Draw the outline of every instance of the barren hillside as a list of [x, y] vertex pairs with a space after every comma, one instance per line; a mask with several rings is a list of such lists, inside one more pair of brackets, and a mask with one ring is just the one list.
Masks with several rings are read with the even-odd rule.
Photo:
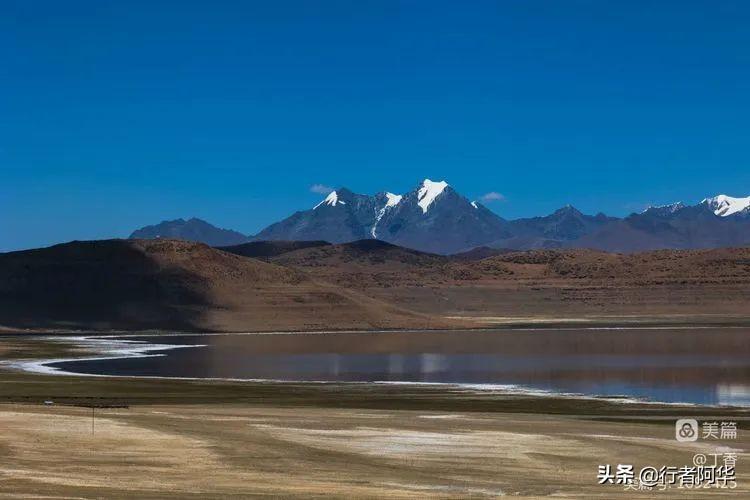
[[12, 327], [44, 328], [129, 329], [232, 330], [359, 328], [439, 326], [439, 322], [430, 320], [365, 296], [361, 293], [318, 282], [301, 271], [213, 249], [203, 244], [171, 240], [108, 240], [87, 242], [75, 242], [37, 250], [0, 254], [0, 324]]
[[359, 290], [373, 297], [426, 313], [459, 316], [545, 317], [682, 315], [720, 317], [750, 316], [750, 248], [703, 250], [666, 250], [632, 254], [619, 254], [588, 250], [542, 250], [522, 252], [506, 252], [480, 259], [481, 253], [448, 257], [426, 254], [392, 246], [363, 247], [357, 242], [321, 248], [297, 250], [271, 259], [324, 280]]

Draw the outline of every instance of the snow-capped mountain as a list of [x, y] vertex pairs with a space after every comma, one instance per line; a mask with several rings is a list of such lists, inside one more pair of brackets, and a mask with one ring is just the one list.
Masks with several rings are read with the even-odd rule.
[[378, 223], [377, 237], [387, 242], [420, 250], [438, 253], [451, 253], [469, 249], [492, 241], [500, 235], [507, 234], [507, 222], [477, 202], [473, 203], [453, 189], [447, 182], [425, 179], [411, 191], [403, 195], [399, 202], [388, 209]]
[[450, 186], [444, 181], [434, 182], [429, 179], [425, 179], [422, 183], [417, 192], [417, 203], [425, 214], [430, 206], [441, 193]]
[[411, 191], [403, 195], [386, 192], [379, 193], [373, 196], [359, 195], [342, 188], [332, 192], [325, 199], [310, 210], [299, 212], [284, 220], [265, 229], [253, 238], [257, 240], [269, 239], [278, 240], [320, 239], [336, 243], [368, 238], [373, 238], [412, 248], [439, 253], [448, 253], [474, 247], [491, 241], [498, 232], [502, 232], [505, 221], [479, 204], [473, 204], [450, 187], [447, 182], [425, 179]]
[[668, 215], [672, 214], [686, 207], [682, 202], [676, 202], [671, 204], [655, 206], [650, 206], [641, 212], [643, 214], [647, 214]]
[[404, 195], [384, 192], [373, 195], [361, 195], [342, 187], [331, 192], [308, 210], [300, 211], [248, 238], [237, 232], [219, 229], [199, 219], [169, 221], [135, 231], [131, 238], [176, 238], [200, 241], [216, 246], [227, 246], [247, 241], [312, 241], [319, 240], [338, 243], [367, 239], [375, 239], [423, 251], [446, 254], [459, 252], [482, 246], [511, 249], [586, 247], [612, 251], [634, 251], [667, 248], [684, 249], [750, 245], [750, 197], [738, 198], [722, 195], [707, 198], [693, 206], [678, 203], [652, 207], [624, 218], [609, 217], [603, 214], [587, 215], [568, 205], [547, 216], [507, 221], [477, 202], [468, 200], [446, 182], [425, 179]]
[[391, 209], [399, 204], [404, 197], [401, 195], [397, 195], [392, 193], [386, 192], [387, 193], [382, 193], [385, 197], [385, 203], [381, 209], [379, 210], [374, 223], [370, 231], [372, 238], [377, 239], [377, 228], [384, 215]]
[[288, 218], [270, 226], [256, 235], [253, 240], [324, 240], [335, 243], [372, 238], [416, 249], [440, 253], [449, 253], [466, 249], [492, 241], [499, 234], [503, 234], [505, 221], [478, 203], [474, 204], [451, 188], [447, 182], [425, 179], [411, 191], [402, 195], [384, 192], [371, 196], [356, 194], [344, 188], [333, 191], [310, 210], [298, 212]]
[[346, 202], [342, 200], [339, 200], [339, 196], [336, 191], [332, 191], [332, 192], [328, 194], [326, 198], [314, 207], [313, 211], [322, 205], [332, 206], [334, 207], [337, 205], [346, 205]]
[[256, 241], [263, 240], [287, 240], [291, 241], [310, 240], [322, 240], [334, 243], [338, 243], [371, 238], [373, 229], [376, 225], [380, 211], [384, 209], [389, 199], [385, 192], [374, 196], [356, 194], [345, 188], [340, 188], [328, 194], [325, 199], [309, 210], [297, 212], [291, 216], [266, 228], [252, 238]]
[[575, 245], [613, 251], [627, 252], [660, 249], [692, 249], [745, 246], [750, 244], [750, 211], [738, 209], [737, 203], [727, 205], [725, 196], [720, 195], [715, 197], [706, 199], [695, 205], [686, 205], [679, 203], [649, 209], [639, 214], [633, 214], [586, 235], [574, 242]]
[[714, 197], [704, 199], [701, 203], [707, 206], [718, 216], [725, 217], [737, 214], [750, 214], [750, 197], [740, 198], [731, 197], [723, 194], [721, 194]]

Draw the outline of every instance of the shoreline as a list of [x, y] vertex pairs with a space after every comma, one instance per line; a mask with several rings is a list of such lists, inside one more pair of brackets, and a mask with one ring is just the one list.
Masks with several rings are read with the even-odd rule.
[[369, 328], [359, 329], [330, 327], [326, 329], [316, 329], [228, 330], [178, 330], [169, 328], [140, 330], [120, 329], [97, 329], [56, 327], [28, 328], [0, 325], [0, 337], [24, 335], [52, 335], [65, 336], [69, 335], [102, 336], [178, 335], [271, 334], [314, 334], [337, 333], [439, 332], [528, 329], [533, 330], [600, 329], [675, 328], [743, 328], [750, 327], [750, 315], [714, 314], [666, 314], [658, 315], [608, 314], [602, 314], [587, 316], [485, 316], [442, 316], [448, 320], [465, 322], [461, 324], [437, 328]]
[[[675, 408], [693, 408], [735, 411], [750, 411], [750, 405], [655, 401], [628, 395], [600, 395], [571, 392], [561, 392], [530, 387], [518, 384], [437, 382], [401, 381], [352, 381], [294, 380], [255, 378], [187, 377], [144, 375], [124, 375], [68, 371], [51, 365], [64, 363], [167, 356], [167, 351], [185, 348], [204, 348], [207, 344], [163, 344], [124, 339], [122, 335], [61, 337], [57, 336], [27, 336], [35, 341], [52, 342], [68, 350], [68, 357], [6, 360], [0, 361], [0, 366], [12, 372], [53, 377], [71, 377], [143, 381], [151, 380], [176, 382], [221, 383], [286, 387], [308, 386], [312, 388], [319, 387], [359, 388], [398, 387], [414, 390], [429, 388], [444, 392], [463, 393], [467, 395], [480, 394], [502, 397], [521, 397], [575, 401], [593, 401], [625, 406], [630, 405]], [[351, 333], [355, 332], [313, 332], [209, 333], [132, 334], [124, 337], [149, 337], [155, 339], [171, 336], [294, 335], [313, 335]], [[618, 330], [655, 330], [661, 328], [649, 327], [592, 327], [591, 330], [613, 331]], [[520, 328], [506, 331], [549, 331], [549, 329]], [[387, 330], [379, 331], [361, 331], [355, 333], [405, 333]], [[690, 330], [712, 328], [705, 326], [668, 328]], [[441, 332], [445, 330], [420, 330], [413, 333]], [[74, 349], [85, 348], [79, 355], [74, 355]], [[573, 328], [559, 328], [563, 331]]]

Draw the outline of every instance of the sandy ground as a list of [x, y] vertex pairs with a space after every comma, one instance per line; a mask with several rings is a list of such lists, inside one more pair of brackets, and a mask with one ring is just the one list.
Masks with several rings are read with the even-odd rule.
[[639, 498], [718, 497], [747, 498], [750, 493], [750, 474], [747, 436], [741, 432], [739, 441], [727, 442], [738, 451], [738, 488], [734, 490], [648, 492], [642, 495], [619, 486], [596, 484], [598, 464], [689, 465], [695, 453], [717, 453], [716, 443], [679, 443], [674, 440], [672, 420], [662, 422], [585, 420], [577, 417], [517, 414], [430, 412], [395, 410], [323, 409], [241, 405], [193, 405], [141, 406], [124, 409], [98, 409], [93, 422], [90, 408], [7, 404], [0, 406], [0, 498], [66, 498], [181, 497], [210, 498], [240, 496], [374, 498], [479, 498], [509, 495], [525, 497], [552, 496], [570, 498]]

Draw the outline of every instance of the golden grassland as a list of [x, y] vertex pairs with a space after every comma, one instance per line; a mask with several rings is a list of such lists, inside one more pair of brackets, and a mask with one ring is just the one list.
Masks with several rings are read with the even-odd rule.
[[[482, 498], [499, 496], [585, 498], [642, 497], [617, 485], [598, 486], [596, 476], [599, 464], [631, 463], [637, 466], [690, 465], [694, 453], [716, 453], [716, 447], [706, 443], [679, 443], [674, 440], [672, 421], [606, 420], [569, 416], [516, 413], [361, 409], [357, 408], [281, 407], [272, 404], [222, 404], [139, 405], [124, 409], [95, 409], [77, 407], [18, 404], [0, 405], [0, 496], [8, 498], [34, 496], [53, 498], [222, 498], [238, 496], [373, 498]], [[710, 496], [744, 498], [748, 495], [747, 438], [743, 435], [730, 446], [738, 452], [739, 487], [733, 491], [710, 491]], [[659, 496], [706, 498], [707, 492], [676, 490]]]

